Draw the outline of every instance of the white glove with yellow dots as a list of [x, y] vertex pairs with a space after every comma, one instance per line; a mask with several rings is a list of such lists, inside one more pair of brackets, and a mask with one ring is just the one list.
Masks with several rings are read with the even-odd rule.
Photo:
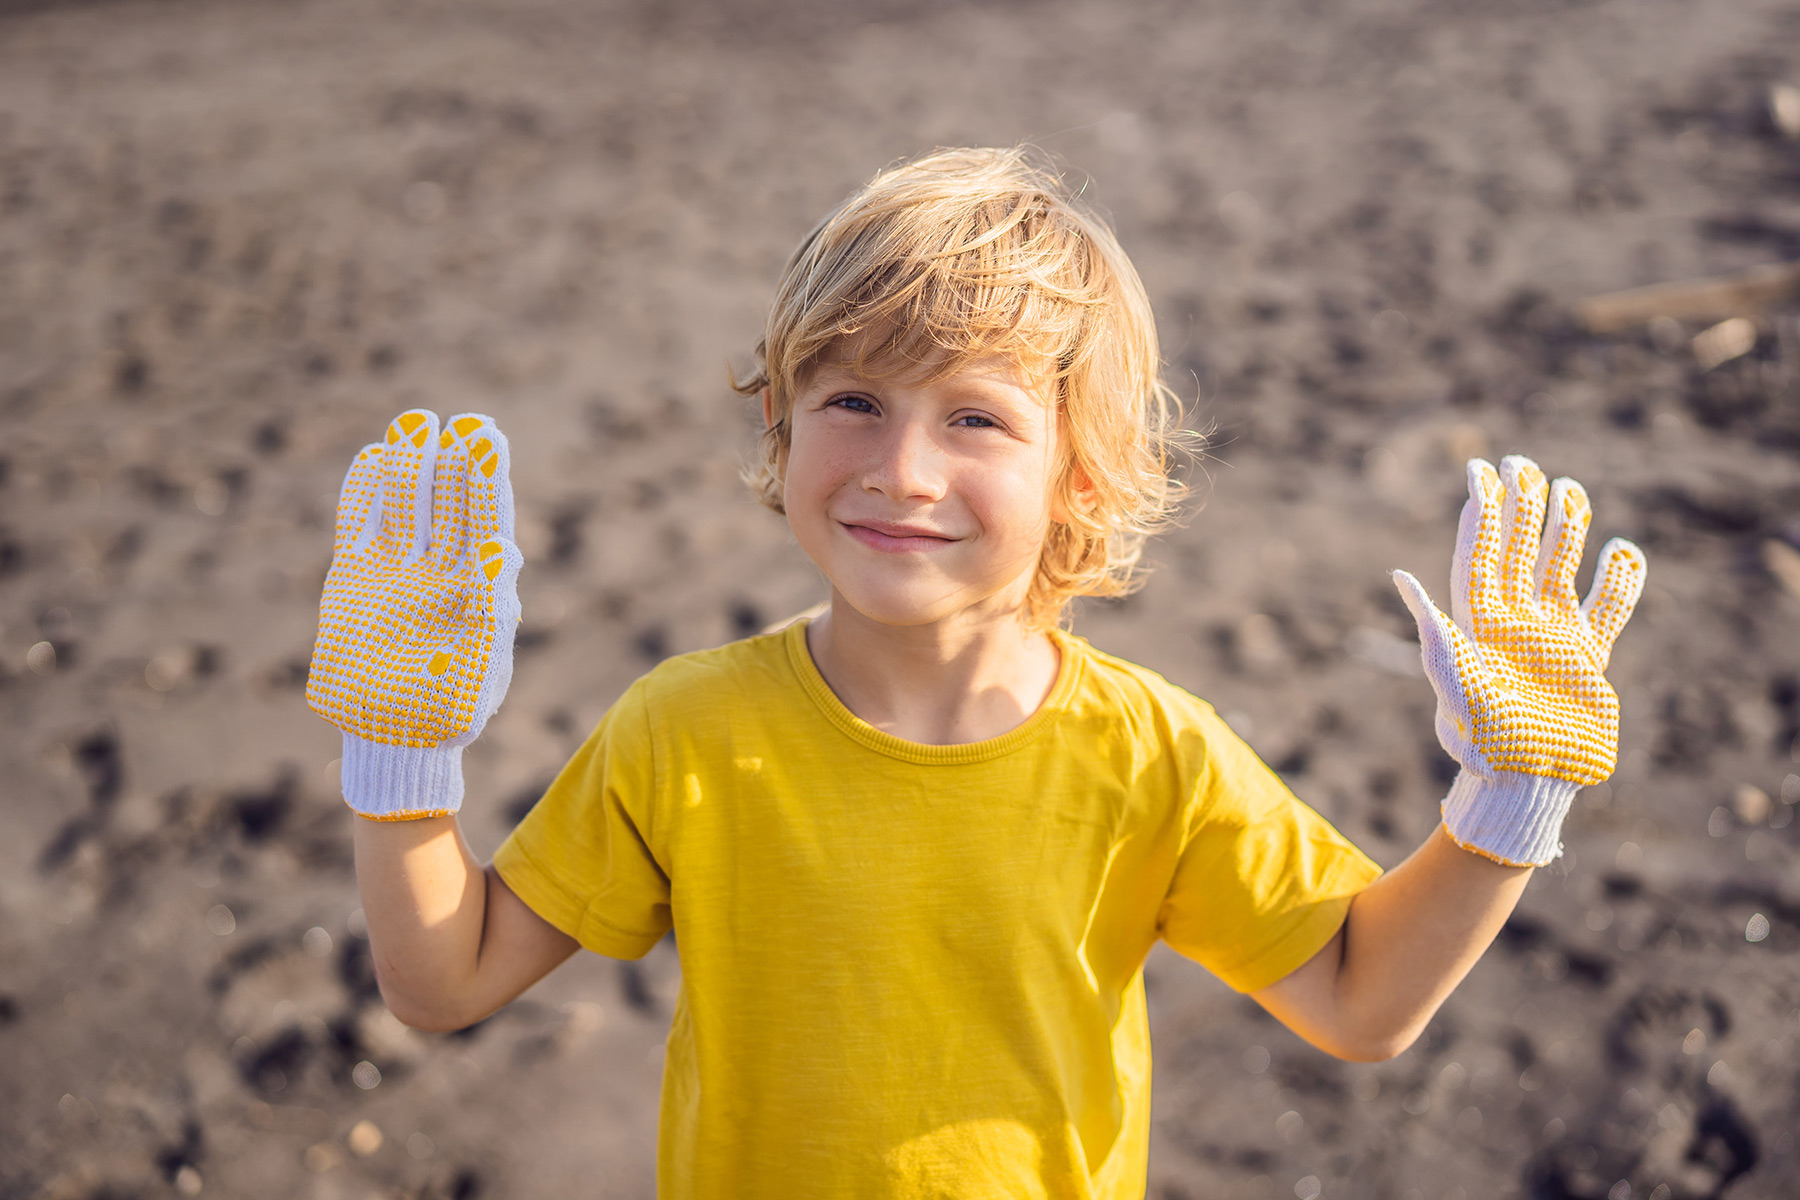
[[392, 821], [455, 813], [463, 797], [461, 754], [500, 704], [511, 678], [514, 633], [521, 613], [515, 583], [523, 561], [516, 546], [507, 443], [491, 419], [478, 413], [456, 416], [442, 430], [433, 412], [412, 409], [391, 421], [382, 442], [363, 447], [349, 469], [338, 504], [334, 558], [325, 583], [318, 632], [307, 688], [308, 705], [343, 732], [341, 783], [345, 801], [362, 816]]
[[1458, 845], [1510, 866], [1545, 865], [1561, 853], [1559, 831], [1577, 788], [1605, 780], [1615, 767], [1620, 703], [1604, 675], [1614, 640], [1633, 611], [1647, 577], [1644, 554], [1635, 544], [1616, 537], [1603, 546], [1587, 598], [1578, 601], [1574, 582], [1591, 516], [1589, 499], [1579, 483], [1563, 477], [1548, 486], [1541, 470], [1527, 457], [1508, 456], [1498, 470], [1480, 458], [1467, 463], [1469, 499], [1461, 513], [1451, 581], [1454, 622], [1434, 606], [1418, 580], [1403, 570], [1392, 575], [1418, 626], [1426, 673], [1438, 697], [1436, 730], [1442, 746], [1462, 767], [1442, 805], [1443, 824]]

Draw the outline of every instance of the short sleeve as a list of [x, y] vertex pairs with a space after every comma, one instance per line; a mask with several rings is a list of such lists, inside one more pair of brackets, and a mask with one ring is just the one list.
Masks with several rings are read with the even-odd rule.
[[1205, 758], [1194, 780], [1180, 857], [1160, 915], [1159, 932], [1173, 948], [1201, 963], [1237, 991], [1256, 991], [1280, 980], [1320, 951], [1341, 926], [1353, 896], [1381, 874], [1380, 868], [1288, 788], [1225, 723], [1209, 710], [1201, 721]]
[[640, 681], [611, 708], [543, 796], [497, 850], [493, 863], [503, 881], [536, 913], [592, 951], [618, 958], [637, 958], [648, 952], [671, 926], [669, 879], [651, 849], [656, 794], [655, 765], [643, 685]]

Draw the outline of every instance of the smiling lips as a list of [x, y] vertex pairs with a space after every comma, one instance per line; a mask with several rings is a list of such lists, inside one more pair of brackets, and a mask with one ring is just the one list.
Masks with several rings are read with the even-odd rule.
[[925, 527], [900, 524], [871, 519], [839, 523], [857, 542], [876, 550], [889, 553], [917, 552], [934, 549], [951, 544], [960, 539]]

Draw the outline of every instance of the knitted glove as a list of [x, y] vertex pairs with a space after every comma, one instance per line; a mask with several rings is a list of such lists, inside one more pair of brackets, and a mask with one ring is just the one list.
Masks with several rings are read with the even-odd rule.
[[1579, 603], [1573, 585], [1592, 511], [1581, 485], [1563, 477], [1547, 488], [1543, 472], [1528, 458], [1508, 456], [1497, 471], [1483, 459], [1467, 463], [1469, 499], [1462, 511], [1452, 571], [1453, 622], [1435, 607], [1416, 578], [1400, 570], [1392, 575], [1419, 628], [1425, 671], [1438, 697], [1436, 729], [1440, 743], [1462, 767], [1441, 807], [1445, 828], [1458, 845], [1508, 865], [1544, 865], [1560, 854], [1559, 829], [1578, 787], [1607, 779], [1616, 763], [1619, 703], [1604, 675], [1612, 645], [1641, 594], [1647, 570], [1642, 550], [1619, 537], [1603, 546], [1588, 597]]
[[363, 447], [349, 469], [337, 509], [335, 556], [324, 586], [319, 631], [307, 687], [308, 705], [343, 732], [341, 783], [345, 799], [356, 812], [375, 819], [407, 819], [455, 813], [461, 805], [461, 749], [476, 738], [504, 695], [511, 677], [513, 636], [521, 614], [515, 584], [523, 561], [516, 546], [507, 442], [490, 418], [475, 413], [456, 416], [441, 432], [434, 412], [413, 409], [390, 422], [383, 442]]

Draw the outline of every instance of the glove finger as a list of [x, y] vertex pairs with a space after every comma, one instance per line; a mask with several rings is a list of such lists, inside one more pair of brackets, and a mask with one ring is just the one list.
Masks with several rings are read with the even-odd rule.
[[1595, 640], [1603, 670], [1609, 659], [1613, 643], [1632, 613], [1642, 593], [1647, 575], [1647, 562], [1640, 548], [1626, 538], [1613, 538], [1602, 547], [1597, 563], [1594, 580], [1581, 611]]
[[515, 585], [524, 561], [516, 545], [509, 539], [495, 537], [478, 544], [465, 572], [466, 602], [456, 636], [429, 657], [425, 671], [437, 681], [448, 717], [443, 732], [456, 744], [464, 744], [478, 735], [504, 696], [511, 679], [514, 639], [521, 612]]
[[433, 478], [431, 556], [445, 571], [454, 571], [467, 552], [469, 539], [468, 518], [471, 445], [487, 422], [481, 414], [464, 413], [447, 420], [438, 439], [439, 451]]
[[380, 499], [383, 475], [381, 461], [383, 446], [378, 442], [363, 447], [352, 462], [341, 488], [336, 515], [334, 546], [334, 562], [362, 552], [380, 529]]
[[516, 581], [523, 564], [522, 556], [512, 539], [496, 536], [484, 540], [476, 546], [473, 580], [478, 598], [485, 591], [493, 604], [503, 604], [510, 597], [516, 609]]
[[1474, 632], [1474, 613], [1492, 611], [1500, 605], [1499, 568], [1502, 489], [1497, 472], [1486, 460], [1476, 458], [1468, 461], [1466, 469], [1469, 497], [1461, 512], [1451, 575], [1452, 610], [1457, 624], [1466, 632]]
[[1393, 581], [1415, 621], [1420, 639], [1422, 661], [1426, 675], [1437, 695], [1441, 708], [1452, 714], [1459, 728], [1466, 732], [1470, 721], [1467, 697], [1462, 682], [1462, 664], [1470, 661], [1473, 651], [1463, 633], [1430, 599], [1426, 591], [1416, 578], [1403, 569], [1392, 572]]
[[466, 477], [470, 544], [476, 544], [496, 538], [511, 542], [515, 536], [514, 499], [510, 479], [510, 454], [508, 442], [491, 418], [484, 417], [481, 429], [472, 437], [469, 473]]
[[1499, 471], [1504, 491], [1502, 506], [1500, 576], [1502, 601], [1509, 609], [1528, 606], [1534, 598], [1535, 564], [1544, 534], [1547, 483], [1543, 472], [1530, 458], [1510, 454], [1502, 459]]
[[1560, 477], [1551, 485], [1548, 502], [1548, 518], [1536, 562], [1535, 585], [1539, 605], [1546, 614], [1573, 616], [1579, 610], [1579, 600], [1575, 588], [1575, 578], [1592, 516], [1591, 504], [1583, 486], [1569, 477]]
[[430, 536], [432, 476], [438, 451], [438, 419], [432, 411], [419, 409], [402, 413], [390, 423], [384, 436], [382, 510], [384, 549], [406, 563], [416, 562], [427, 550]]

